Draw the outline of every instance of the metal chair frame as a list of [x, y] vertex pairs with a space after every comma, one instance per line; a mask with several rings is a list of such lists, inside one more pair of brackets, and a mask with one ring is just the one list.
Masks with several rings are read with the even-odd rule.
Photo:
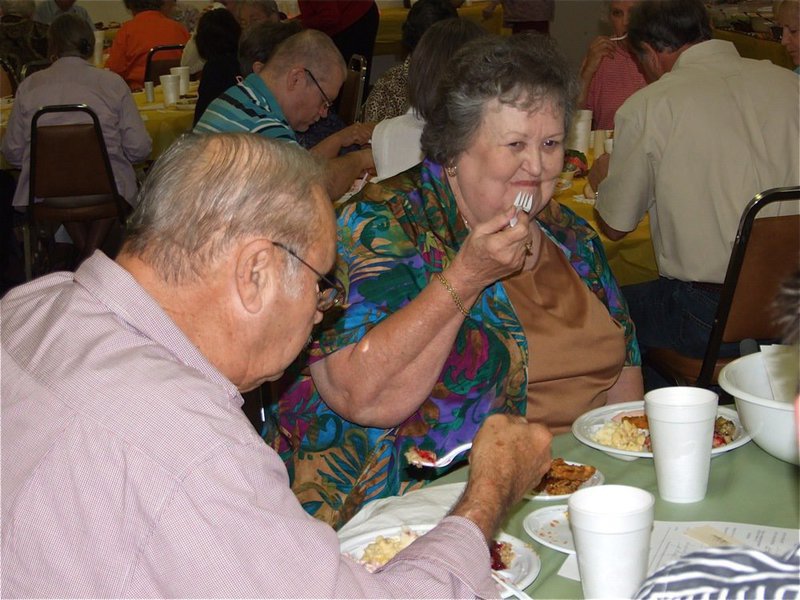
[[[123, 223], [129, 206], [119, 194], [99, 119], [92, 109], [84, 104], [70, 104], [45, 106], [36, 111], [31, 121], [31, 130], [30, 145], [28, 222], [24, 230], [25, 274], [29, 281], [33, 274], [33, 253], [31, 236], [36, 232], [36, 225], [43, 221], [90, 221], [99, 218], [117, 217]], [[96, 203], [91, 203], [91, 195], [81, 194], [73, 196], [67, 193], [62, 198], [89, 198], [77, 205], [63, 204], [48, 204], [47, 198], [56, 196], [44, 196], [38, 186], [39, 168], [38, 164], [39, 150], [39, 131], [48, 128], [84, 128], [90, 125], [94, 132], [105, 175], [104, 182], [105, 189], [97, 189], [97, 195], [101, 197]], [[68, 112], [87, 114], [90, 118], [92, 123], [78, 123], [63, 125], [39, 125], [39, 120], [45, 115]], [[43, 198], [43, 202], [36, 202], [36, 198]], [[110, 196], [114, 201], [106, 200]]]
[[[715, 374], [721, 367], [719, 353], [722, 342], [735, 342], [751, 338], [769, 339], [778, 337], [778, 331], [769, 317], [769, 303], [758, 305], [764, 311], [758, 316], [751, 314], [742, 299], [753, 292], [748, 285], [739, 286], [754, 228], [759, 220], [764, 222], [760, 225], [768, 226], [770, 219], [792, 219], [795, 231], [792, 248], [782, 248], [794, 254], [793, 264], [779, 262], [779, 257], [775, 256], [776, 263], [771, 267], [778, 267], [772, 280], [766, 282], [766, 286], [774, 289], [759, 289], [759, 297], [774, 297], [781, 279], [777, 273], [782, 266], [786, 277], [800, 266], [800, 215], [756, 218], [766, 206], [779, 202], [800, 201], [800, 187], [785, 187], [770, 189], [758, 194], [749, 202], [742, 215], [734, 242], [705, 354], [694, 384], [699, 387], [707, 387], [715, 383]], [[655, 349], [650, 353], [655, 353], [659, 359], [647, 363], [671, 379], [677, 379], [665, 368], [664, 361], [670, 356], [682, 356], [670, 350]]]
[[[163, 45], [151, 47], [148, 52], [145, 65], [145, 70], [144, 81], [152, 81], [158, 83], [154, 77], [157, 75], [166, 74], [160, 69], [158, 71], [158, 63], [169, 63], [169, 67], [180, 66], [180, 59], [169, 59], [157, 60], [152, 57], [160, 52], [173, 51], [179, 50], [183, 51], [185, 45], [179, 44], [174, 45]], [[167, 68], [165, 73], [169, 73], [169, 68]]]
[[348, 64], [347, 75], [340, 94], [339, 103], [339, 114], [343, 121], [348, 125], [352, 124], [361, 120], [362, 110], [366, 80], [367, 63], [366, 58], [358, 54], [352, 55]]

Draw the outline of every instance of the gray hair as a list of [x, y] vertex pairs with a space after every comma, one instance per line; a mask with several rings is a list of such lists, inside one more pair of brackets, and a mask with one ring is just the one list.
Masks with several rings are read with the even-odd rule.
[[540, 34], [527, 33], [511, 36], [488, 36], [477, 38], [462, 47], [448, 64], [447, 72], [441, 82], [437, 99], [423, 130], [421, 145], [425, 155], [439, 164], [450, 165], [468, 148], [483, 119], [485, 107], [492, 100], [527, 111], [538, 111], [546, 102], [551, 102], [564, 111], [565, 132], [575, 107], [578, 90], [577, 80], [553, 40]]
[[4, 16], [11, 15], [21, 17], [27, 19], [31, 19], [33, 16], [36, 8], [34, 0], [0, 0], [0, 10]]
[[65, 13], [53, 20], [48, 31], [48, 53], [59, 58], [69, 56], [85, 58], [92, 56], [95, 45], [94, 33], [88, 22], [74, 14]]
[[320, 31], [308, 29], [289, 37], [278, 46], [269, 60], [267, 67], [270, 71], [279, 74], [285, 73], [296, 66], [301, 65], [312, 70], [318, 81], [330, 81], [329, 73], [334, 69], [339, 68], [343, 79], [346, 71], [346, 65], [340, 52], [328, 35]]
[[[308, 251], [326, 217], [316, 208], [312, 193], [314, 186], [325, 187], [321, 163], [298, 145], [245, 133], [236, 134], [184, 135], [160, 157], [150, 171], [138, 195], [138, 206], [128, 221], [124, 252], [134, 255], [146, 262], [166, 281], [181, 283], [196, 280], [237, 241], [251, 236], [262, 237], [285, 244], [301, 255]], [[298, 271], [297, 261], [289, 260], [287, 253], [286, 266], [290, 278]]]

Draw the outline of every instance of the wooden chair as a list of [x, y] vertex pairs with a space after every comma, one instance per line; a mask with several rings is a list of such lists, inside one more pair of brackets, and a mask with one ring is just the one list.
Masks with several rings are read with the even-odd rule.
[[20, 72], [20, 80], [23, 80], [30, 75], [38, 71], [48, 68], [52, 64], [50, 60], [42, 59], [44, 60], [37, 60], [29, 62], [23, 65]]
[[[150, 49], [147, 55], [145, 69], [144, 81], [151, 81], [158, 85], [160, 76], [170, 74], [170, 68], [180, 66], [181, 56], [184, 46], [180, 44], [175, 45], [168, 45], [156, 46]], [[169, 57], [157, 58], [156, 54], [167, 54]]]
[[351, 56], [348, 66], [346, 79], [343, 84], [339, 99], [339, 104], [338, 108], [339, 114], [345, 124], [350, 125], [360, 120], [366, 81], [367, 61], [363, 56], [356, 54]]
[[780, 333], [775, 324], [771, 306], [781, 283], [800, 267], [800, 214], [756, 218], [761, 210], [774, 203], [793, 204], [800, 210], [800, 187], [787, 187], [767, 190], [755, 196], [746, 207], [738, 228], [705, 355], [702, 360], [688, 357], [669, 349], [649, 349], [644, 362], [678, 385], [693, 385], [704, 387], [716, 384], [719, 370], [737, 357], [719, 358], [721, 343], [736, 343], [746, 340], [770, 340], [778, 338]]
[[[41, 232], [46, 224], [81, 221], [85, 222], [116, 217], [123, 222], [129, 206], [118, 191], [99, 120], [91, 108], [83, 104], [46, 106], [35, 112], [31, 124], [30, 174], [28, 222], [25, 228], [24, 245], [26, 278], [30, 280], [34, 273], [34, 258], [37, 253], [47, 259], [47, 252], [43, 248]], [[59, 125], [39, 125], [40, 119], [46, 115], [72, 113], [76, 118], [75, 124]]]
[[13, 67], [4, 58], [0, 58], [0, 98], [2, 98], [15, 95], [17, 86], [17, 79]]

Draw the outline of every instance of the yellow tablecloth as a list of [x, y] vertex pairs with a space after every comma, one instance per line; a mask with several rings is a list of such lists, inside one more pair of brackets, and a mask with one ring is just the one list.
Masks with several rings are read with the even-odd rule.
[[792, 60], [786, 49], [778, 42], [765, 39], [761, 39], [738, 32], [718, 29], [714, 28], [713, 31], [714, 38], [732, 42], [741, 56], [754, 59], [764, 59], [769, 60], [778, 66], [782, 66], [791, 69], [795, 69]]
[[581, 195], [586, 182], [585, 178], [575, 179], [572, 187], [558, 194], [556, 198], [560, 203], [570, 208], [589, 223], [600, 235], [611, 269], [620, 285], [630, 285], [656, 279], [658, 275], [650, 231], [649, 217], [647, 214], [637, 228], [619, 241], [612, 241], [602, 234], [597, 223], [597, 217], [593, 203], [582, 202], [576, 199], [576, 195]]
[[[399, 58], [402, 54], [402, 25], [405, 21], [409, 10], [403, 7], [382, 7], [379, 3], [380, 13], [380, 21], [373, 54], [378, 55], [394, 54]], [[490, 4], [484, 1], [476, 1], [468, 5], [464, 3], [458, 10], [459, 16], [477, 23], [491, 33], [500, 34], [502, 27], [502, 7], [498, 6], [490, 20], [484, 20], [482, 14], [483, 9]]]
[[[174, 140], [183, 133], [191, 131], [194, 113], [194, 105], [188, 105], [181, 109], [163, 106], [163, 96], [160, 86], [155, 88], [155, 96], [154, 103], [148, 105], [144, 92], [139, 92], [132, 94], [138, 107], [146, 128], [152, 140], [153, 145], [150, 158], [154, 160], [170, 146]], [[197, 83], [193, 82], [190, 86], [189, 91], [196, 94]]]

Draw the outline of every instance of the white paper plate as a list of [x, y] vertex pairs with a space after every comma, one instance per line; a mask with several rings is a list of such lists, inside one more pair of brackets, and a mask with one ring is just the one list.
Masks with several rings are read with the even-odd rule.
[[[532, 500], [543, 501], [554, 501], [567, 499], [572, 494], [550, 495], [545, 491], [536, 493], [532, 492], [525, 495], [525, 498]], [[604, 475], [597, 469], [592, 476], [577, 489], [597, 486], [603, 484], [605, 480]], [[583, 463], [579, 463], [570, 461], [564, 461], [568, 464], [573, 465], [579, 465], [583, 466]]]
[[[572, 433], [580, 442], [618, 458], [652, 458], [652, 451], [632, 451], [616, 449], [594, 441], [593, 436], [604, 424], [612, 420], [617, 414], [638, 412], [644, 414], [644, 401], [635, 401], [604, 406], [588, 412], [580, 416], [573, 424]], [[717, 414], [733, 422], [736, 428], [732, 443], [711, 450], [712, 457], [728, 452], [745, 444], [751, 439], [744, 429], [742, 425], [737, 412], [731, 408], [719, 406]]]
[[569, 554], [575, 553], [574, 541], [567, 516], [568, 506], [564, 504], [542, 508], [528, 515], [523, 522], [523, 528], [533, 539], [542, 544], [557, 551]]
[[[541, 562], [539, 556], [530, 545], [515, 537], [501, 532], [495, 539], [503, 542], [507, 542], [511, 544], [515, 554], [514, 560], [508, 569], [494, 572], [499, 576], [521, 588], [525, 589], [534, 582], [541, 569]], [[366, 546], [373, 542], [377, 536], [389, 537], [398, 536], [404, 529], [411, 530], [421, 535], [427, 532], [435, 526], [434, 524], [424, 524], [393, 527], [359, 535], [341, 542], [340, 551], [358, 561], [361, 557]], [[503, 591], [501, 597], [505, 598], [511, 596], [511, 592]]]

